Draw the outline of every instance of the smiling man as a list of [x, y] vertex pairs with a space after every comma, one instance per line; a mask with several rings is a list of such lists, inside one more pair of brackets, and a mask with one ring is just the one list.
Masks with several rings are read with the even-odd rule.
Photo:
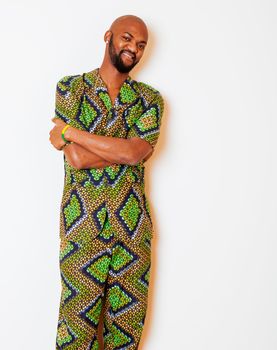
[[129, 73], [142, 57], [148, 41], [147, 25], [138, 16], [126, 15], [116, 19], [104, 35], [106, 46], [103, 62], [101, 66], [83, 74], [67, 75], [59, 80], [56, 88], [55, 125], [50, 132], [50, 141], [53, 146], [64, 153], [64, 186], [60, 209], [60, 267], [62, 287], [57, 328], [56, 349], [79, 350], [99, 349], [97, 333], [101, 310], [104, 318], [104, 350], [124, 349], [133, 350], [138, 349], [146, 316], [151, 259], [151, 244], [154, 232], [148, 199], [145, 194], [144, 173], [144, 163], [152, 154], [159, 136], [164, 106], [163, 98], [158, 90], [148, 84], [132, 79]]

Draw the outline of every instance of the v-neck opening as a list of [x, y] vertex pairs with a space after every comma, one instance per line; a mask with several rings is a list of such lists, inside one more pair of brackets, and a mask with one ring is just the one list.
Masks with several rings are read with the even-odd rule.
[[114, 110], [118, 104], [120, 95], [123, 88], [126, 83], [132, 79], [129, 74], [127, 77], [123, 82], [121, 85], [117, 95], [114, 101], [115, 102], [113, 102], [109, 93], [108, 88], [105, 82], [101, 76], [99, 71], [99, 67], [95, 69], [98, 78], [101, 83], [102, 86], [105, 90], [109, 99], [110, 103], [111, 107], [112, 106], [110, 110]]

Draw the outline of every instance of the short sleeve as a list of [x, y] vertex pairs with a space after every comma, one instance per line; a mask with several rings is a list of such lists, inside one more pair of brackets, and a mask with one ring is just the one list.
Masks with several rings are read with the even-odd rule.
[[159, 137], [162, 118], [164, 110], [164, 101], [162, 95], [157, 91], [154, 97], [147, 107], [131, 127], [128, 133], [128, 138], [135, 137], [139, 137], [146, 140], [154, 148], [157, 142]]
[[80, 79], [81, 75], [76, 75], [72, 76], [69, 75], [62, 78], [58, 81], [56, 85], [55, 102], [55, 118], [58, 118], [69, 124], [73, 121], [77, 114], [79, 109], [80, 104], [79, 95], [79, 91], [81, 94], [80, 87]]

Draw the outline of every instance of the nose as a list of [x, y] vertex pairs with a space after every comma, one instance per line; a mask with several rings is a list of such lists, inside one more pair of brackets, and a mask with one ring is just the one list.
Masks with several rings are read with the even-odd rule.
[[130, 42], [129, 42], [127, 46], [126, 50], [129, 51], [133, 54], [137, 55], [137, 47], [134, 43]]

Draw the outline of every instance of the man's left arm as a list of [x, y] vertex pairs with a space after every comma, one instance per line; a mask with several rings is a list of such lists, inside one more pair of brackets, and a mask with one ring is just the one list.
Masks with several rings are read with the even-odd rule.
[[147, 156], [152, 150], [152, 146], [146, 141], [138, 137], [134, 137], [127, 139], [117, 137], [105, 136], [93, 134], [89, 132], [77, 129], [78, 128], [69, 127], [65, 132], [64, 136], [67, 140], [78, 144], [89, 151], [94, 153], [100, 157], [112, 163], [123, 164], [135, 165]]

